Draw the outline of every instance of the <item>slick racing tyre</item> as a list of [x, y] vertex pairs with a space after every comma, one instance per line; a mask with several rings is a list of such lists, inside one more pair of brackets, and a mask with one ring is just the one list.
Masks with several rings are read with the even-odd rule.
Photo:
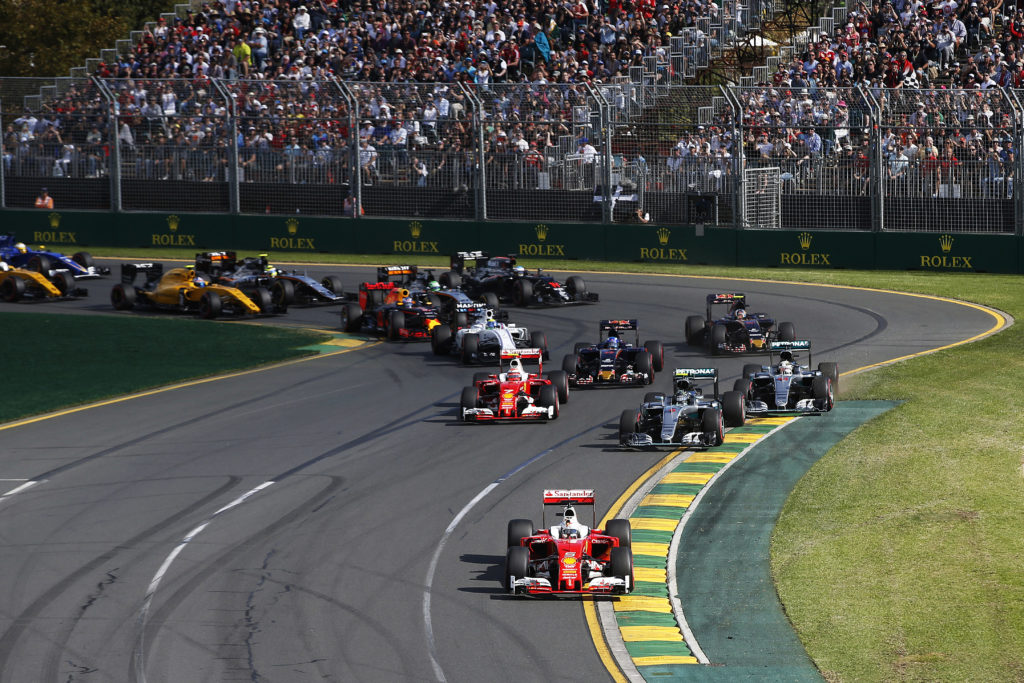
[[664, 349], [661, 341], [644, 341], [644, 347], [651, 353], [653, 369], [657, 372], [662, 371], [664, 364]]
[[745, 395], [745, 396], [749, 394], [751, 386], [751, 380], [747, 378], [741, 378], [734, 381], [733, 391], [737, 391]]
[[406, 317], [404, 311], [393, 310], [390, 314], [388, 320], [387, 337], [389, 341], [399, 341], [404, 338], [401, 333], [405, 328], [406, 324]]
[[687, 316], [685, 326], [685, 338], [688, 344], [692, 346], [697, 346], [702, 344], [704, 340], [705, 326], [705, 320], [700, 316]]
[[522, 307], [529, 306], [533, 299], [534, 293], [533, 283], [530, 280], [520, 279], [515, 282], [514, 296], [516, 305]]
[[223, 306], [223, 302], [219, 293], [214, 291], [208, 291], [203, 293], [199, 303], [199, 313], [201, 317], [208, 319], [216, 318], [221, 313]]
[[530, 343], [532, 348], [538, 348], [542, 351], [543, 359], [547, 360], [549, 357], [546, 335], [543, 331], [533, 331], [530, 335]]
[[724, 393], [722, 400], [722, 411], [725, 424], [728, 427], [741, 427], [745, 422], [745, 392], [732, 390]]
[[568, 354], [564, 356], [562, 364], [562, 369], [568, 374], [575, 374], [577, 369], [577, 363], [576, 356]]
[[111, 292], [111, 303], [116, 310], [130, 310], [134, 307], [136, 298], [136, 290], [130, 285], [119, 284], [114, 286]]
[[475, 386], [464, 387], [462, 391], [460, 399], [460, 407], [462, 410], [459, 418], [468, 422], [463, 410], [477, 408], [478, 406], [479, 389]]
[[537, 399], [537, 404], [542, 407], [553, 407], [554, 411], [551, 419], [556, 419], [559, 415], [559, 403], [557, 389], [551, 385], [545, 385], [540, 388]]
[[330, 275], [323, 278], [321, 282], [322, 286], [336, 295], [340, 296], [344, 294], [343, 287], [341, 280], [338, 276]]
[[521, 546], [517, 546], [508, 548], [506, 558], [504, 577], [504, 588], [510, 592], [515, 592], [512, 583], [514, 580], [527, 577], [529, 565], [529, 549]]
[[569, 400], [569, 390], [568, 373], [561, 370], [558, 370], [548, 373], [548, 378], [552, 385], [555, 386], [560, 403], [567, 403]]
[[272, 286], [271, 291], [272, 301], [275, 308], [282, 311], [287, 309], [287, 307], [293, 303], [295, 299], [295, 290], [293, 281], [283, 279], [277, 279]]
[[442, 273], [439, 278], [439, 283], [443, 288], [450, 289], [458, 288], [462, 283], [462, 277], [457, 271], [449, 271], [448, 272]]
[[25, 282], [20, 278], [10, 274], [0, 285], [0, 296], [4, 301], [11, 302], [15, 302], [21, 299], [25, 293], [26, 287]]
[[652, 355], [648, 350], [641, 350], [637, 352], [635, 369], [639, 373], [646, 373], [647, 377], [646, 384], [652, 384], [654, 380], [654, 371]]
[[358, 332], [360, 327], [363, 314], [361, 307], [357, 303], [351, 302], [343, 305], [340, 314], [340, 321], [342, 330], [349, 333]]
[[89, 252], [81, 251], [75, 253], [72, 257], [73, 261], [84, 268], [87, 269], [94, 266], [94, 260]]
[[535, 528], [532, 520], [526, 519], [513, 519], [508, 522], [507, 529], [507, 547], [516, 547], [520, 545], [521, 539], [530, 537], [535, 534]]
[[701, 430], [708, 438], [708, 444], [713, 447], [724, 444], [724, 428], [721, 410], [709, 408], [704, 410], [701, 416]]
[[831, 381], [823, 375], [813, 377], [812, 384], [812, 393], [816, 403], [818, 403], [822, 410], [829, 411], [834, 407], [834, 396]]
[[500, 309], [500, 301], [498, 296], [493, 292], [489, 291], [482, 294], [483, 304], [489, 309], [496, 312]]
[[583, 300], [586, 298], [587, 290], [585, 282], [581, 276], [570, 276], [566, 281], [566, 288], [570, 296], [574, 300]]
[[29, 260], [27, 264], [27, 269], [35, 271], [44, 274], [48, 274], [53, 267], [50, 257], [43, 254], [34, 254]]
[[780, 341], [792, 341], [796, 340], [795, 325], [791, 322], [783, 322], [779, 324], [778, 331], [778, 336]]
[[457, 312], [454, 317], [454, 323], [455, 329], [461, 329], [469, 326], [469, 322], [468, 315], [464, 312]]
[[261, 313], [268, 314], [274, 312], [274, 307], [271, 292], [265, 287], [260, 286], [254, 291], [251, 298], [258, 307]]
[[832, 386], [832, 390], [833, 394], [838, 391], [839, 377], [838, 364], [834, 362], [823, 362], [818, 364], [818, 371], [830, 379]]
[[718, 354], [720, 345], [725, 344], [727, 340], [727, 329], [725, 325], [719, 324], [715, 324], [711, 329], [710, 341], [712, 354]]
[[762, 370], [762, 366], [757, 364], [744, 364], [743, 369], [741, 374], [743, 379], [749, 379], [752, 374], [760, 373]]
[[631, 547], [631, 525], [628, 519], [617, 518], [609, 520], [604, 531], [606, 535], [614, 537], [618, 539], [620, 548], [627, 548]]
[[477, 360], [477, 353], [479, 349], [479, 335], [474, 333], [464, 334], [462, 341], [462, 349], [461, 360], [463, 364], [471, 364]]
[[610, 576], [627, 579], [630, 589], [632, 589], [633, 583], [633, 558], [631, 548], [616, 547], [611, 549], [610, 556]]
[[634, 409], [624, 409], [620, 415], [619, 434], [619, 440], [621, 445], [626, 445], [631, 437], [636, 431], [637, 423], [637, 411]]
[[76, 284], [73, 276], [67, 270], [55, 271], [52, 282], [57, 288], [62, 296], [72, 296], [76, 288]]
[[431, 337], [431, 344], [432, 350], [435, 355], [444, 355], [449, 353], [451, 349], [452, 339], [452, 331], [450, 327], [446, 325], [438, 325], [432, 330]]

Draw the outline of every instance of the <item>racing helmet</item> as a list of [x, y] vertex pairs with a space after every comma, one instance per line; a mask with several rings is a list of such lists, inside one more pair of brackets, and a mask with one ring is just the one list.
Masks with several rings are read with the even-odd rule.
[[515, 275], [520, 276], [525, 276], [526, 272], [526, 269], [522, 266], [515, 266], [514, 271]]
[[580, 533], [578, 529], [570, 527], [563, 527], [560, 531], [560, 537], [563, 539], [576, 539], [580, 538]]
[[520, 372], [514, 369], [506, 373], [506, 380], [510, 382], [517, 382], [522, 381], [522, 376]]
[[789, 361], [784, 360], [779, 363], [779, 374], [786, 375], [791, 375], [793, 372], [793, 364]]
[[495, 329], [497, 326], [497, 322], [492, 318], [491, 318], [486, 321], [486, 329]]
[[607, 341], [607, 349], [618, 350], [620, 346], [620, 343], [618, 338], [614, 336], [610, 336]]
[[207, 286], [206, 280], [199, 275], [197, 273], [192, 280], [194, 286], [201, 288]]
[[265, 274], [271, 277], [277, 277], [279, 272], [277, 268], [271, 264], [267, 264], [264, 270]]
[[747, 316], [745, 309], [740, 308], [735, 311], [735, 318], [739, 320], [744, 320]]
[[0, 261], [0, 271], [8, 271], [9, 267], [7, 263], [3, 261]]
[[24, 243], [20, 242], [19, 242], [14, 245], [14, 247], [18, 252], [23, 254], [27, 252], [27, 247]]
[[430, 280], [427, 284], [427, 289], [430, 291], [440, 291], [441, 287], [440, 283], [436, 280]]

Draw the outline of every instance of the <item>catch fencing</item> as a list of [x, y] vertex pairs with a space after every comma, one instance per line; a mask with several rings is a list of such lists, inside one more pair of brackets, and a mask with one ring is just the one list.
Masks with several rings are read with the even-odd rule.
[[[31, 208], [45, 186], [57, 209], [333, 216], [692, 225], [755, 229], [1022, 234], [1024, 207], [1020, 196], [1023, 105], [1018, 90], [903, 90], [681, 85], [640, 72], [612, 83], [377, 83], [310, 80], [0, 79], [0, 128], [3, 132], [0, 203], [3, 208]], [[673, 73], [705, 58], [708, 41], [680, 36]]]

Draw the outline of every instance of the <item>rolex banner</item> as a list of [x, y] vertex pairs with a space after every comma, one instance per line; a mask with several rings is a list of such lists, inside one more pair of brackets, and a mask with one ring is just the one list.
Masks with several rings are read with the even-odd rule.
[[1021, 238], [1010, 235], [995, 235], [951, 233], [881, 233], [876, 236], [876, 267], [880, 269], [904, 270], [1005, 273], [1020, 272], [1021, 263], [1018, 259], [1019, 243]]
[[868, 232], [763, 230], [746, 230], [738, 234], [737, 264], [778, 268], [819, 269], [823, 268], [872, 269], [876, 267], [874, 246], [875, 234]]

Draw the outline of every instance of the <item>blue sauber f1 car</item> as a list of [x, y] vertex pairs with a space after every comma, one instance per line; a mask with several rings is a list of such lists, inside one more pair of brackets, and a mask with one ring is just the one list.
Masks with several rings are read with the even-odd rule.
[[84, 279], [93, 279], [111, 273], [109, 268], [95, 266], [92, 256], [88, 252], [80, 251], [69, 257], [61, 253], [49, 251], [41, 246], [37, 249], [33, 249], [25, 244], [16, 241], [13, 233], [0, 234], [0, 261], [4, 261], [10, 266], [34, 271], [42, 274], [48, 278], [53, 278], [56, 272], [65, 271], [77, 280]]

